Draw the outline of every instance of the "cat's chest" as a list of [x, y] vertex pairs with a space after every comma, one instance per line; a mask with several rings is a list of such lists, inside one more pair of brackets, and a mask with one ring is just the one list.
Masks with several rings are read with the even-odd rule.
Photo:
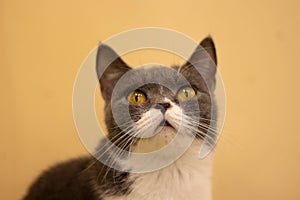
[[163, 169], [154, 172], [142, 174], [131, 174], [130, 177], [134, 182], [131, 186], [131, 191], [128, 195], [124, 196], [114, 197], [109, 197], [103, 199], [105, 200], [185, 200], [183, 199], [192, 200], [211, 200], [211, 185], [210, 181], [211, 175], [211, 159], [210, 157], [200, 160], [191, 155], [187, 155], [182, 157], [173, 164]]

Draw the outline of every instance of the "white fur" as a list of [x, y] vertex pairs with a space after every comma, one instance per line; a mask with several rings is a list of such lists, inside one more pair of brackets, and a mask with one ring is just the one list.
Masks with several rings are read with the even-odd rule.
[[[126, 168], [132, 169], [136, 166], [140, 167], [143, 169], [161, 162], [167, 157], [171, 157], [174, 152], [183, 150], [181, 146], [187, 143], [191, 145], [183, 155], [178, 160], [167, 166], [158, 170], [150, 172], [131, 174], [129, 178], [134, 183], [130, 186], [132, 190], [127, 196], [107, 197], [103, 200], [211, 200], [211, 166], [212, 158], [211, 154], [203, 159], [199, 159], [199, 153], [202, 141], [196, 139], [188, 143], [191, 138], [184, 134], [179, 134], [180, 139], [175, 141], [173, 148], [169, 151], [141, 160], [135, 159], [120, 161], [119, 163]], [[146, 113], [138, 124], [142, 124], [140, 128], [147, 128], [147, 130], [143, 130], [143, 134], [147, 136], [152, 136], [139, 141], [137, 145], [131, 149], [132, 152], [141, 153], [145, 153], [158, 150], [169, 144], [175, 137], [182, 122], [173, 116], [179, 116], [181, 119], [182, 112], [181, 108], [165, 97], [165, 102], [169, 102], [172, 106], [165, 112], [165, 118], [174, 128], [165, 127], [153, 136], [153, 129], [149, 128], [149, 126], [156, 127], [160, 122], [162, 113], [158, 112]], [[148, 127], [144, 127], [145, 121], [149, 120], [151, 117], [151, 123]]]
[[198, 157], [200, 143], [195, 141], [185, 153], [182, 157], [172, 164], [160, 170], [148, 173], [140, 174], [131, 174], [129, 178], [135, 181], [131, 187], [132, 189], [130, 194], [126, 196], [114, 197], [108, 197], [103, 200], [211, 200], [211, 164], [212, 160], [211, 155], [201, 160]]

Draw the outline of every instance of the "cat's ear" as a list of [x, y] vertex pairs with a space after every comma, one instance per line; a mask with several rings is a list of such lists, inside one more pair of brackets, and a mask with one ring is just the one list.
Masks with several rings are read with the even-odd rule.
[[[209, 36], [204, 39], [201, 42], [191, 56], [187, 62], [182, 66], [180, 71], [187, 73], [190, 71], [190, 73], [200, 72], [202, 78], [206, 81], [207, 85], [210, 89], [214, 89], [215, 85], [215, 79], [217, 60], [216, 51], [213, 39]], [[195, 70], [186, 70], [189, 68], [193, 68]]]
[[105, 101], [109, 101], [111, 97], [113, 90], [113, 89], [117, 82], [121, 77], [123, 75], [129, 70], [131, 69], [120, 57], [113, 49], [108, 46], [104, 44], [100, 44], [98, 47], [97, 55], [96, 60], [96, 69], [100, 85], [102, 95]]

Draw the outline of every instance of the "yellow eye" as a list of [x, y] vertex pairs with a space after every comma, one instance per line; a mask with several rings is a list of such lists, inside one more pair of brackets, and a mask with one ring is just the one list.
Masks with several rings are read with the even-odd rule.
[[177, 97], [181, 100], [186, 100], [190, 99], [195, 96], [195, 90], [193, 88], [189, 87], [185, 87], [185, 88], [180, 89], [177, 95]]
[[145, 94], [139, 91], [135, 91], [131, 93], [130, 93], [128, 97], [128, 101], [133, 104], [136, 104], [137, 105], [145, 102], [147, 98], [146, 98]]

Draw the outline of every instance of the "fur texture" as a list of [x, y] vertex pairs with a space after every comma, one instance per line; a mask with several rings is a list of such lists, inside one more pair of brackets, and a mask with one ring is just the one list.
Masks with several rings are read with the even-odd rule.
[[212, 157], [211, 155], [202, 160], [194, 158], [198, 156], [199, 150], [199, 142], [195, 142], [183, 156], [174, 163], [158, 171], [142, 174], [130, 174], [129, 179], [134, 181], [131, 186], [132, 190], [128, 195], [117, 197], [108, 197], [104, 199], [106, 200], [180, 200], [211, 200], [211, 169]]
[[[105, 121], [108, 128], [108, 137], [103, 139], [93, 157], [89, 157], [73, 160], [54, 166], [42, 174], [30, 188], [23, 200], [64, 200], [68, 199], [91, 200], [211, 200], [211, 187], [210, 183], [211, 173], [212, 153], [204, 159], [199, 159], [200, 145], [205, 141], [212, 146], [217, 133], [214, 128], [217, 118], [217, 111], [213, 93], [215, 85], [216, 59], [215, 47], [212, 39], [209, 37], [204, 39], [185, 65], [169, 68], [162, 66], [153, 66], [149, 68], [132, 69], [109, 47], [101, 44], [98, 49], [97, 60], [97, 72], [103, 97], [105, 101]], [[149, 153], [161, 150], [170, 144], [174, 146], [171, 151], [165, 151], [143, 160], [135, 159], [132, 153]], [[128, 103], [128, 96], [132, 91], [137, 91], [145, 95], [146, 101], [140, 104]], [[178, 94], [182, 90], [186, 91], [187, 87], [194, 92], [194, 96], [187, 100], [180, 99]], [[155, 170], [143, 170], [157, 167], [157, 163], [162, 163], [175, 155], [179, 158]], [[192, 138], [193, 140], [191, 144], [182, 155], [177, 153], [185, 149], [183, 144]], [[159, 80], [165, 84], [152, 83], [151, 80]], [[113, 115], [115, 111], [122, 117], [118, 119]], [[126, 79], [127, 72], [132, 72], [131, 76]], [[104, 159], [106, 165], [99, 161]], [[168, 88], [168, 82], [172, 83]]]

